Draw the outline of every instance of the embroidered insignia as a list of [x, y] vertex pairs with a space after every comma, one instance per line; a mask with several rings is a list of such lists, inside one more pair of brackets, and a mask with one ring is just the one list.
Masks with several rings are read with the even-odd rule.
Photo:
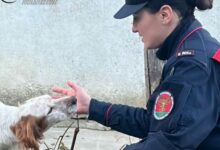
[[184, 56], [191, 56], [195, 55], [194, 52], [194, 50], [183, 50], [185, 51], [181, 51], [177, 53], [177, 57]]
[[167, 117], [172, 110], [174, 104], [174, 100], [172, 94], [170, 92], [166, 91], [162, 92], [158, 95], [158, 96], [155, 103], [154, 110], [154, 118], [158, 120], [161, 120]]

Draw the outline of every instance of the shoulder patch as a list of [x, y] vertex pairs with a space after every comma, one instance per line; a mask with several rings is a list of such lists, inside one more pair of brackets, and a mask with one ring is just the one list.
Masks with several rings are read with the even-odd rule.
[[212, 58], [219, 62], [220, 62], [220, 49], [218, 49], [215, 53], [213, 57]]
[[177, 54], [177, 57], [184, 56], [194, 56], [195, 54], [194, 50], [185, 50], [177, 52], [176, 56]]
[[165, 118], [169, 115], [173, 108], [174, 104], [174, 99], [171, 93], [167, 91], [164, 91], [162, 92], [157, 96], [154, 108], [154, 118], [158, 120], [161, 120]]

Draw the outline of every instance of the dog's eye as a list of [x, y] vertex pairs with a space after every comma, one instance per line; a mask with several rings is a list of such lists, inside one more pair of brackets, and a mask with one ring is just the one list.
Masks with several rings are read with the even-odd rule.
[[53, 107], [50, 107], [50, 109], [47, 115], [51, 113], [53, 109]]

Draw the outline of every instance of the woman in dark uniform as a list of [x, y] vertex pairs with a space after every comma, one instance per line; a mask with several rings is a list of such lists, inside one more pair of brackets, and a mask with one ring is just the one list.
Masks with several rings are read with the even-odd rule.
[[150, 97], [146, 109], [130, 107], [125, 105], [119, 105], [102, 102], [90, 97], [82, 88], [70, 81], [67, 84], [73, 89], [69, 90], [54, 87], [53, 91], [62, 94], [77, 97], [77, 109], [78, 113], [82, 113], [89, 114], [89, 119], [94, 120], [117, 131], [143, 139], [140, 142], [126, 146], [125, 150], [220, 150], [220, 54], [220, 45], [202, 26], [194, 17], [194, 12], [195, 8], [202, 10], [211, 9], [213, 0], [126, 0], [125, 5], [113, 16], [118, 19], [124, 18], [133, 14], [133, 25], [132, 29], [134, 33], [138, 33], [141, 37], [146, 49], [152, 49], [159, 48], [156, 54], [159, 59], [167, 61], [163, 69], [161, 80], [159, 85]]

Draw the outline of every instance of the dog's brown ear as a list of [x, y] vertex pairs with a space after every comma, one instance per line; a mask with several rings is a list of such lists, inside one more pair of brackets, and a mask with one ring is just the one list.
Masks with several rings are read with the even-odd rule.
[[47, 128], [48, 126], [48, 123], [45, 116], [44, 117], [40, 117], [36, 119], [37, 126], [39, 129], [39, 131], [42, 135], [43, 133]]
[[39, 117], [39, 118], [29, 115], [28, 116], [22, 117], [15, 125], [11, 126], [11, 129], [12, 131], [20, 142], [24, 145], [25, 148], [31, 148], [35, 150], [39, 150], [39, 146], [38, 144], [39, 140], [43, 138], [43, 133], [45, 130], [47, 126], [46, 117]]

